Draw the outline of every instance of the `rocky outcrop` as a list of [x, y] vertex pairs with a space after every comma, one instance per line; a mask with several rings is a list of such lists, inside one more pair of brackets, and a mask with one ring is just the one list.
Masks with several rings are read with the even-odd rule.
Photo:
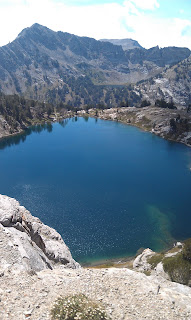
[[155, 255], [155, 251], [154, 253], [151, 249], [148, 248], [144, 250], [141, 254], [136, 257], [133, 263], [133, 268], [138, 270], [139, 271], [147, 271], [151, 269], [151, 267], [147, 260], [154, 255]]
[[4, 270], [8, 268], [12, 268], [17, 272], [23, 270], [32, 271], [36, 272], [45, 269], [53, 269], [58, 264], [71, 268], [79, 268], [79, 264], [74, 261], [68, 248], [65, 244], [61, 236], [53, 229], [43, 224], [38, 218], [34, 217], [22, 206], [14, 199], [6, 196], [0, 195], [0, 269]]

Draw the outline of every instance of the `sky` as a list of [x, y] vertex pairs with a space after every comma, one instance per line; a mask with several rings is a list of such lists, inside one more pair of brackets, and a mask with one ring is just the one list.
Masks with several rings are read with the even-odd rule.
[[130, 38], [138, 41], [144, 48], [150, 48], [159, 45], [159, 47], [172, 46], [187, 47], [191, 49], [191, 0], [94, 0], [0, 0], [0, 47], [14, 40], [23, 29], [30, 26], [35, 23], [43, 25], [55, 31], [61, 31], [71, 33], [80, 36], [85, 36], [97, 39], [117, 39]]

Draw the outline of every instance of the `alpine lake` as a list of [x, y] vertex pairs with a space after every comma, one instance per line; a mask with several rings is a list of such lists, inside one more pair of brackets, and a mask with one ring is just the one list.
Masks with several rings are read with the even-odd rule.
[[56, 229], [62, 236], [65, 242], [69, 247], [74, 258], [84, 265], [90, 265], [98, 261], [121, 258], [135, 255], [140, 248], [150, 248], [156, 251], [165, 250], [178, 240], [183, 240], [191, 236], [191, 148], [181, 144], [164, 140], [150, 133], [144, 132], [134, 127], [119, 123], [97, 119], [78, 117], [64, 120], [59, 123], [40, 125], [28, 129], [24, 134], [0, 140], [0, 193], [15, 198], [35, 216], [39, 217], [44, 223]]

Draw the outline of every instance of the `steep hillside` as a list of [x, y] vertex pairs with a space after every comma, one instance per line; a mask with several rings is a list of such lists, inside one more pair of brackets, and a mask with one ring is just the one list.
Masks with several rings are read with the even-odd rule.
[[157, 99], [163, 99], [168, 102], [173, 100], [176, 105], [180, 107], [188, 108], [191, 103], [191, 56], [176, 65], [166, 69], [155, 77], [147, 81], [140, 83], [135, 86], [135, 90], [139, 93], [142, 98], [149, 100], [153, 105]]
[[169, 48], [159, 49], [158, 47], [147, 50], [143, 48], [137, 48], [130, 50], [124, 51], [121, 46], [85, 37], [79, 37], [68, 33], [56, 32], [35, 23], [32, 27], [24, 29], [14, 41], [0, 49], [0, 88], [4, 93], [9, 94], [17, 93], [23, 95], [28, 98], [43, 101], [48, 101], [53, 103], [60, 102], [75, 106], [104, 104], [108, 107], [111, 105], [116, 106], [122, 101], [129, 100], [131, 106], [141, 100], [133, 91], [133, 97], [130, 97], [132, 89], [125, 88], [127, 92], [124, 94], [124, 87], [118, 86], [130, 83], [134, 83], [140, 80], [149, 78], [161, 72], [166, 65], [170, 64], [174, 64], [186, 58], [190, 55], [190, 50], [185, 48]]

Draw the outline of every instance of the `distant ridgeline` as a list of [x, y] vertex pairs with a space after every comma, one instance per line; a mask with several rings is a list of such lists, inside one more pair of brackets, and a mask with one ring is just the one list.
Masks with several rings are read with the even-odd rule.
[[0, 48], [0, 90], [6, 94], [18, 94], [30, 99], [58, 105], [62, 108], [66, 106], [78, 108], [91, 107], [105, 108], [125, 106], [143, 106], [155, 103], [156, 99], [163, 99], [170, 103], [173, 98], [176, 105], [186, 106], [190, 101], [190, 79], [191, 75], [190, 60], [190, 50], [186, 48], [169, 47], [165, 48], [154, 47], [148, 50], [144, 49], [135, 41], [130, 39], [98, 41], [87, 37], [80, 37], [67, 33], [53, 31], [35, 23], [32, 27], [24, 29], [13, 42]]

